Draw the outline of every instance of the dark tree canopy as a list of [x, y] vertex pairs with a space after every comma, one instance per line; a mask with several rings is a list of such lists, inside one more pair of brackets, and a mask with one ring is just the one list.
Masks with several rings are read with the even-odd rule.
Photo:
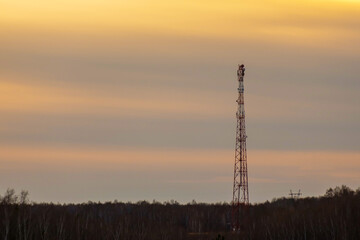
[[248, 211], [242, 225], [242, 230], [239, 234], [235, 234], [230, 231], [231, 207], [228, 203], [209, 204], [192, 202], [184, 205], [173, 200], [165, 203], [140, 201], [136, 203], [109, 202], [105, 203], [63, 204], [29, 203], [28, 192], [22, 191], [18, 196], [13, 189], [8, 189], [3, 196], [0, 196], [0, 238], [6, 240], [93, 240], [97, 239], [110, 240], [143, 240], [222, 239], [226, 240], [237, 239], [300, 239], [360, 239], [360, 188], [355, 191], [346, 186], [342, 186], [328, 189], [324, 196], [298, 199], [279, 198], [272, 201], [249, 206]]

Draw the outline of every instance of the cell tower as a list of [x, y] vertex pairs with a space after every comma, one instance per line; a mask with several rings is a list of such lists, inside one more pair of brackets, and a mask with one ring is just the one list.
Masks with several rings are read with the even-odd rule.
[[245, 121], [244, 98], [244, 80], [245, 68], [243, 64], [238, 67], [237, 73], [239, 85], [238, 90], [238, 98], [236, 101], [238, 104], [238, 109], [236, 115], [237, 122], [236, 135], [235, 155], [234, 176], [233, 189], [232, 212], [232, 227], [235, 232], [240, 230], [241, 217], [244, 216], [245, 209], [249, 203], [248, 182], [247, 162], [246, 139]]

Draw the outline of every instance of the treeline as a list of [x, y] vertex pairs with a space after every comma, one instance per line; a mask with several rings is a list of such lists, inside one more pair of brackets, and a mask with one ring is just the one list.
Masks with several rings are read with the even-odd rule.
[[238, 239], [330, 239], [360, 239], [360, 189], [355, 191], [345, 186], [329, 189], [323, 197], [296, 199], [282, 198], [260, 204], [251, 205], [246, 212], [241, 232], [236, 234], [231, 232], [230, 228], [231, 212], [231, 205], [226, 203], [208, 204], [194, 202], [183, 205], [173, 201], [163, 203], [142, 201], [137, 203], [123, 203], [119, 202], [97, 203], [90, 202], [82, 204], [49, 204], [29, 203], [28, 194], [25, 190], [17, 196], [14, 190], [9, 189], [0, 199], [0, 238], [6, 240], [152, 240], [223, 239], [227, 240]]
[[355, 191], [345, 186], [327, 190], [325, 195], [321, 197], [317, 197], [298, 199], [290, 199], [286, 198], [274, 199], [273, 201], [255, 205], [250, 208], [249, 224], [245, 225], [243, 239], [285, 239], [300, 240], [317, 239], [315, 240], [347, 239], [351, 240], [360, 239], [360, 187]]

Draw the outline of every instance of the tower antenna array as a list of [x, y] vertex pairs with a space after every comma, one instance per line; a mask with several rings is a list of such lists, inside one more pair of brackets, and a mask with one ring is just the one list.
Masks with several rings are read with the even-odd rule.
[[243, 64], [238, 66], [237, 75], [239, 84], [238, 91], [238, 99], [235, 101], [238, 103], [238, 107], [236, 115], [237, 122], [236, 135], [235, 155], [234, 176], [233, 189], [232, 212], [232, 229], [239, 232], [241, 223], [241, 218], [244, 217], [244, 213], [246, 208], [249, 203], [248, 182], [247, 160], [246, 139], [245, 121], [244, 98], [244, 82], [245, 68]]

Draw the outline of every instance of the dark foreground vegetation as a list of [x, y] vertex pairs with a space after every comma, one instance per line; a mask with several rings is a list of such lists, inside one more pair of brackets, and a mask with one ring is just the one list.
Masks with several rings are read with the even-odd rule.
[[185, 205], [181, 205], [174, 201], [163, 203], [153, 202], [123, 203], [115, 202], [103, 203], [69, 204], [68, 205], [29, 203], [26, 191], [17, 196], [13, 190], [8, 190], [0, 199], [0, 239], [7, 240], [143, 240], [220, 239], [230, 240], [235, 239], [269, 239], [273, 240], [278, 239], [310, 239], [360, 239], [360, 188], [354, 191], [345, 186], [333, 188], [329, 189], [324, 196], [315, 198], [291, 199], [285, 198], [275, 199], [271, 202], [267, 202], [250, 206], [248, 210], [248, 217], [241, 232], [237, 234], [232, 233], [229, 226], [231, 209], [230, 204], [205, 204], [193, 202]]

